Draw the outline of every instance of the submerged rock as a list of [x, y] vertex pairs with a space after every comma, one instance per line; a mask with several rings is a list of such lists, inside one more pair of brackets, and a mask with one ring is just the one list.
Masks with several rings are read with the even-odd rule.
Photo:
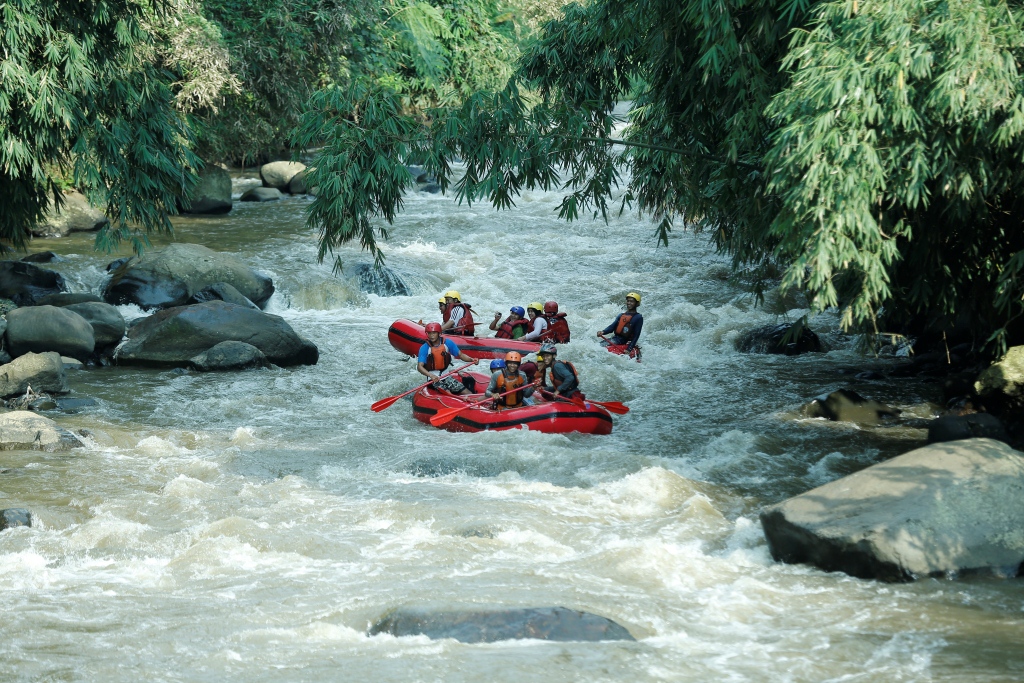
[[0, 510], [0, 529], [6, 529], [23, 526], [28, 527], [32, 527], [32, 516], [29, 510], [22, 508], [9, 508]]
[[67, 450], [83, 446], [82, 442], [76, 435], [59, 427], [53, 420], [29, 411], [15, 411], [0, 415], [0, 450], [20, 450], [24, 449], [41, 450], [50, 452]]
[[259, 367], [268, 367], [270, 364], [263, 352], [250, 344], [238, 341], [226, 341], [217, 344], [205, 352], [190, 359], [189, 364], [193, 369], [203, 372], [237, 370]]
[[276, 201], [283, 198], [281, 191], [275, 188], [265, 187], [258, 187], [248, 190], [240, 196], [240, 201], [245, 202], [263, 202]]
[[194, 197], [191, 203], [181, 205], [182, 213], [193, 214], [222, 214], [230, 212], [232, 208], [232, 184], [230, 175], [226, 170], [208, 163], [199, 174], [199, 182], [194, 192]]
[[17, 306], [29, 306], [36, 305], [42, 297], [67, 291], [67, 286], [63, 277], [57, 272], [42, 268], [32, 264], [19, 261], [0, 261], [0, 298], [7, 299]]
[[1002, 422], [995, 416], [988, 413], [974, 413], [963, 415], [951, 415], [940, 417], [932, 421], [928, 427], [928, 443], [938, 443], [975, 438], [989, 438], [1004, 442], [1009, 442], [1009, 436]]
[[225, 341], [241, 341], [256, 347], [273, 363], [283, 366], [317, 363], [319, 350], [313, 343], [299, 336], [281, 317], [253, 309], [221, 301], [220, 300], [162, 310], [130, 327], [127, 341], [117, 351], [115, 357], [117, 363], [127, 365], [170, 366], [187, 367], [194, 357]]
[[7, 314], [7, 329], [5, 333], [6, 347], [13, 357], [17, 357], [30, 352], [36, 353], [53, 351], [58, 354], [86, 360], [95, 350], [95, 339], [92, 325], [83, 317], [68, 307], [60, 308], [52, 306], [35, 306], [16, 309]]
[[121, 264], [114, 272], [104, 291], [104, 300], [114, 305], [135, 304], [145, 309], [162, 308], [184, 305], [191, 297], [205, 288], [216, 283], [228, 283], [261, 309], [274, 292], [273, 280], [256, 272], [234, 255], [212, 251], [203, 245], [174, 243], [161, 250], [149, 252], [139, 260]]
[[969, 571], [1016, 577], [1024, 557], [1024, 506], [1018, 505], [1024, 476], [1024, 454], [992, 439], [973, 439], [927, 446], [873, 466], [765, 509], [760, 517], [772, 556], [783, 562], [813, 564], [827, 571], [841, 571], [857, 577], [897, 581], [929, 576], [949, 576]]
[[737, 342], [737, 347], [741, 352], [750, 353], [796, 355], [811, 352], [822, 352], [822, 346], [818, 335], [805, 326], [800, 331], [799, 335], [794, 339], [786, 341], [787, 336], [794, 325], [787, 323], [783, 324], [769, 325], [751, 330], [743, 334]]
[[202, 303], [208, 301], [219, 300], [251, 308], [259, 308], [251, 301], [243, 295], [235, 288], [228, 283], [220, 282], [208, 286], [198, 292], [191, 297], [187, 303]]
[[27, 255], [21, 258], [20, 261], [30, 263], [47, 263], [63, 261], [54, 251], [45, 251]]
[[306, 169], [305, 165], [299, 162], [289, 161], [278, 161], [265, 164], [260, 168], [260, 178], [265, 188], [275, 188], [281, 190], [287, 189], [290, 181], [298, 174]]
[[410, 296], [410, 290], [408, 286], [396, 272], [385, 266], [376, 267], [372, 264], [364, 263], [358, 263], [345, 269], [346, 273], [357, 280], [360, 290], [380, 296]]
[[28, 353], [0, 366], [0, 399], [24, 395], [30, 385], [36, 392], [59, 393], [69, 392], [64, 365], [59, 354], [52, 352], [46, 353]]
[[870, 399], [866, 399], [852, 390], [842, 389], [817, 397], [801, 408], [801, 412], [805, 417], [814, 418], [825, 418], [833, 421], [852, 422], [870, 424], [877, 424], [883, 417], [895, 417], [901, 414], [900, 410]]
[[109, 220], [102, 210], [90, 205], [86, 197], [77, 191], [71, 191], [64, 194], [63, 198], [64, 204], [61, 210], [57, 210], [51, 200], [47, 212], [46, 217], [30, 230], [33, 235], [39, 237], [63, 237], [72, 232], [87, 232], [96, 231], [109, 224]]
[[467, 643], [492, 642], [511, 639], [532, 639], [567, 642], [574, 641], [635, 640], [624, 627], [604, 617], [562, 607], [480, 610], [470, 611], [431, 611], [411, 608], [401, 609], [387, 615], [370, 628], [369, 635], [388, 633], [395, 636], [425, 635], [433, 639], [450, 638]]

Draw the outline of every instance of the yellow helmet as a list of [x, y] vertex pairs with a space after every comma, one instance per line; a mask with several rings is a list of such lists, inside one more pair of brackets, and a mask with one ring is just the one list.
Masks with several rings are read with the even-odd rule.
[[641, 296], [639, 293], [635, 292], [631, 292], [626, 295], [626, 298], [632, 298], [636, 300], [638, 304], [641, 302]]
[[461, 294], [455, 289], [446, 291], [444, 296], [447, 298], [452, 298], [461, 301]]
[[442, 296], [438, 299], [438, 303], [441, 304], [445, 304], [447, 301], [445, 297], [443, 296]]
[[534, 302], [527, 305], [527, 310], [535, 310], [539, 312], [543, 312], [544, 306], [541, 302]]

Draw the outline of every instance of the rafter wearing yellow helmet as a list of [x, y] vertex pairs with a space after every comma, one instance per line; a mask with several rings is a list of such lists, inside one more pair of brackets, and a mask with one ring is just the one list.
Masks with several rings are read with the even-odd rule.
[[[603, 344], [617, 346], [626, 345], [626, 352], [630, 353], [636, 348], [643, 325], [643, 316], [636, 310], [641, 301], [641, 295], [634, 291], [626, 294], [626, 311], [618, 315], [610, 325], [596, 334], [603, 339]], [[604, 337], [608, 334], [614, 335], [610, 340]]]

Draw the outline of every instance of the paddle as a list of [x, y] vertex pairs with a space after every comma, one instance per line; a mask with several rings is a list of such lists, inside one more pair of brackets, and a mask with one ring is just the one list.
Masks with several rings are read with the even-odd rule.
[[[510, 390], [496, 396], [488, 397], [476, 402], [467, 402], [466, 405], [442, 410], [430, 418], [431, 425], [438, 427], [448, 422], [461, 412], [472, 407], [478, 406], [488, 401], [506, 396], [531, 386], [531, 383], [524, 386]], [[533, 385], [538, 384], [534, 381]]]
[[380, 412], [392, 405], [400, 399], [425, 387], [443, 378], [460, 371], [475, 363], [467, 363], [461, 366], [425, 383], [399, 395], [388, 397], [380, 400], [371, 405], [372, 412]]
[[612, 413], [621, 415], [629, 412], [629, 407], [622, 403], [617, 401], [603, 402], [594, 401], [589, 399], [583, 399], [576, 396], [572, 398], [557, 396], [550, 392], [542, 391], [542, 394], [551, 399], [572, 403], [580, 407], [586, 408], [586, 402], [601, 407]]

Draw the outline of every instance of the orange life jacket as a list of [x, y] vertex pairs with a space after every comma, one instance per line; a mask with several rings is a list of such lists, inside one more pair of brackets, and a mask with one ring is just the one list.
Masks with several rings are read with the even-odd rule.
[[451, 354], [448, 350], [443, 338], [441, 338], [440, 343], [436, 346], [430, 346], [428, 341], [429, 353], [425, 363], [425, 367], [428, 371], [445, 370], [452, 364], [452, 358]]
[[515, 319], [514, 316], [510, 316], [501, 323], [496, 334], [496, 338], [516, 339], [524, 335], [532, 326], [530, 321], [523, 319]]
[[511, 379], [507, 378], [503, 370], [498, 376], [496, 381], [497, 393], [499, 394], [516, 389], [521, 389], [496, 400], [499, 406], [509, 408], [518, 407], [523, 404], [524, 392], [521, 388], [525, 386], [526, 382], [522, 375], [517, 371], [516, 376]]
[[566, 320], [566, 313], [558, 313], [550, 316], [544, 316], [548, 324], [547, 328], [540, 336], [541, 341], [551, 341], [555, 343], [568, 343], [570, 340], [570, 330]]
[[443, 322], [447, 323], [451, 318], [452, 311], [457, 307], [463, 309], [463, 317], [457, 327], [446, 330], [446, 334], [451, 334], [467, 336], [474, 336], [475, 328], [475, 324], [471, 310], [471, 306], [460, 302], [452, 302], [447, 304], [443, 312]]
[[619, 337], [625, 337], [631, 334], [631, 328], [630, 324], [632, 319], [637, 313], [628, 311], [621, 314], [618, 318], [614, 334]]

